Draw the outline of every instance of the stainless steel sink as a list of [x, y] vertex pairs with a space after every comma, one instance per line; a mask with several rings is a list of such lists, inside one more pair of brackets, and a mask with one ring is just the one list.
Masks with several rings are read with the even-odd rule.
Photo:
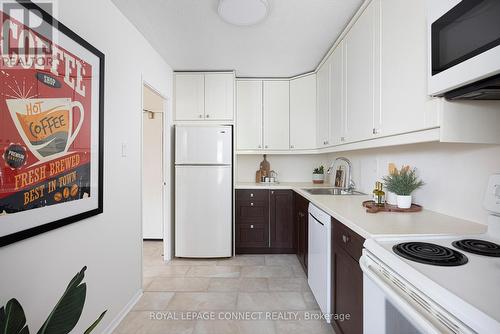
[[363, 193], [358, 191], [353, 190], [349, 190], [342, 188], [312, 188], [310, 189], [303, 189], [307, 192], [312, 195], [367, 195]]

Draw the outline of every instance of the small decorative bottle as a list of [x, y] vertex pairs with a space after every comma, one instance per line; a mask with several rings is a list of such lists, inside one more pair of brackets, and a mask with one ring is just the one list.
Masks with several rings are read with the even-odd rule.
[[383, 190], [383, 184], [380, 182], [376, 182], [374, 191], [373, 192], [373, 198], [376, 206], [383, 207], [385, 204], [385, 193]]
[[375, 185], [373, 192], [372, 191], [373, 196], [373, 200], [375, 203], [375, 204], [377, 203], [378, 195], [378, 182], [376, 182]]

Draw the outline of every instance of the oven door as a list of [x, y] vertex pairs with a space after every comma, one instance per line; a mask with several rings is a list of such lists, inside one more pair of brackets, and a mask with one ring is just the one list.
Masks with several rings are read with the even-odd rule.
[[429, 5], [430, 63], [430, 70], [429, 91], [430, 95], [440, 96], [447, 92], [493, 76], [500, 73], [500, 64], [498, 60], [500, 56], [500, 0], [450, 0], [434, 1], [428, 1]]
[[461, 333], [473, 334], [473, 331], [437, 305], [396, 274], [382, 264], [365, 249], [360, 260], [360, 265], [363, 271], [364, 317], [364, 334], [435, 334]]

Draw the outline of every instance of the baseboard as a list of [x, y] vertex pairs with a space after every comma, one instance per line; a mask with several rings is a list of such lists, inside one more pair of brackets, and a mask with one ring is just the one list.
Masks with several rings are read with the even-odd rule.
[[104, 334], [110, 334], [117, 328], [120, 323], [125, 317], [133, 308], [135, 305], [139, 300], [143, 294], [142, 288], [141, 290], [140, 288], [129, 301], [125, 306], [102, 332]]
[[247, 248], [243, 247], [237, 247], [235, 250], [235, 254], [239, 255], [240, 254], [296, 254], [296, 249], [284, 248], [278, 248], [260, 247], [262, 248], [256, 247], [257, 248], [251, 247]]

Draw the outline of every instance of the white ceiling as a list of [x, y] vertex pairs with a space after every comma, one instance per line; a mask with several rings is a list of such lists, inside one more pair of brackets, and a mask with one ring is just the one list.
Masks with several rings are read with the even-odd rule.
[[314, 70], [361, 4], [363, 0], [269, 0], [270, 12], [266, 20], [254, 26], [248, 27], [233, 26], [223, 21], [217, 14], [218, 0], [112, 0], [115, 4], [175, 70], [235, 70], [238, 77], [288, 77]]

